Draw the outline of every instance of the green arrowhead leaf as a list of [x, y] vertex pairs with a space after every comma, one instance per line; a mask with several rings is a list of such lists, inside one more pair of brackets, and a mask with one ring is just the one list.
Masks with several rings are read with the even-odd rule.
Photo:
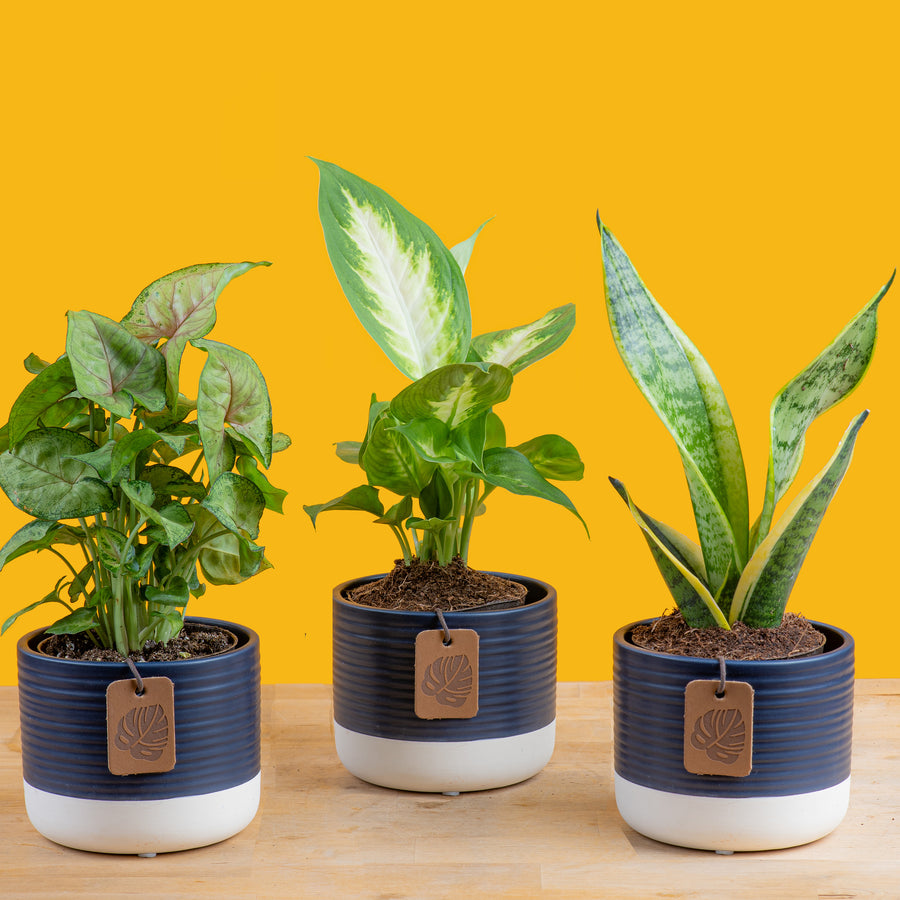
[[262, 494], [265, 500], [265, 508], [283, 514], [283, 502], [287, 495], [287, 491], [276, 487], [272, 484], [264, 473], [260, 471], [255, 462], [251, 458], [243, 456], [237, 460], [237, 468], [239, 473], [253, 483]]
[[0, 550], [0, 571], [9, 562], [29, 552], [45, 549], [52, 545], [54, 533], [63, 527], [56, 521], [35, 519], [16, 531]]
[[437, 367], [465, 360], [471, 337], [471, 320], [466, 286], [458, 262], [433, 231], [381, 189], [332, 164], [315, 160], [320, 172], [319, 211], [329, 257], [344, 292], [360, 322], [400, 371], [415, 380]]
[[225, 424], [230, 425], [252, 449], [255, 456], [266, 467], [270, 466], [272, 451], [272, 410], [265, 381], [257, 365], [248, 354], [224, 344], [199, 338], [191, 343], [209, 355], [201, 373], [197, 406], [197, 421], [209, 472], [210, 482], [214, 482], [233, 465], [233, 450], [229, 465]]
[[90, 630], [99, 624], [95, 608], [82, 607], [54, 623], [45, 629], [47, 634], [75, 634]]
[[122, 480], [120, 487], [142, 516], [162, 529], [161, 535], [154, 533], [153, 537], [168, 546], [173, 547], [187, 540], [193, 529], [193, 523], [185, 509], [177, 502], [158, 510], [154, 508], [155, 494], [152, 486], [144, 480]]
[[39, 422], [48, 427], [64, 425], [85, 406], [85, 401], [79, 397], [65, 399], [77, 388], [69, 359], [64, 357], [54, 363], [47, 366], [24, 388], [12, 407], [9, 417], [9, 438], [12, 446], [16, 447], [27, 432], [37, 427]]
[[793, 501], [754, 553], [742, 574], [734, 593], [730, 618], [732, 622], [741, 621], [752, 627], [775, 627], [780, 624], [789, 595], [823, 517], [849, 466], [858, 433], [869, 412], [865, 410], [853, 420], [843, 436], [833, 457]]
[[155, 604], [183, 608], [189, 601], [190, 597], [188, 585], [184, 578], [176, 576], [169, 581], [165, 588], [158, 588], [150, 585], [145, 588], [145, 596], [148, 602]]
[[210, 539], [213, 534], [221, 530], [221, 524], [210, 512], [201, 507], [195, 507], [194, 512], [201, 535], [198, 541], [202, 546], [198, 560], [204, 576], [209, 583], [216, 585], [239, 583], [272, 566], [265, 558], [263, 548], [233, 533], [229, 533]]
[[514, 448], [524, 455], [535, 468], [539, 474], [545, 478], [555, 480], [579, 480], [583, 477], [584, 465], [575, 447], [567, 440], [558, 435], [550, 434], [537, 437], [518, 445]]
[[16, 507], [39, 519], [52, 520], [84, 517], [115, 509], [117, 504], [108, 486], [92, 476], [93, 469], [73, 457], [96, 450], [96, 445], [86, 437], [60, 428], [48, 428], [27, 432], [15, 453], [8, 451], [0, 456], [0, 486]]
[[206, 498], [201, 502], [201, 506], [211, 512], [222, 525], [241, 537], [252, 541], [259, 535], [259, 523], [265, 508], [265, 498], [257, 486], [247, 478], [230, 472], [222, 475], [213, 483]]
[[806, 430], [815, 419], [850, 394], [858, 385], [867, 371], [875, 346], [879, 305], [893, 281], [894, 275], [888, 281], [818, 357], [784, 387], [774, 399], [770, 411], [771, 438], [769, 463], [763, 512], [756, 526], [756, 542], [761, 541], [770, 530], [775, 506], [793, 482], [799, 469], [804, 451]]
[[171, 498], [169, 497], [189, 498], [201, 500], [205, 498], [207, 491], [203, 484], [192, 479], [188, 473], [178, 468], [167, 465], [156, 464], [144, 468], [140, 474], [140, 479], [150, 484], [156, 497]]
[[493, 332], [478, 336], [473, 339], [469, 355], [470, 360], [478, 360], [488, 363], [496, 363], [506, 366], [515, 374], [554, 351], [563, 344], [573, 330], [575, 323], [575, 306], [570, 303], [550, 311], [534, 322], [510, 329]]
[[79, 393], [121, 418], [130, 418], [136, 401], [151, 411], [161, 411], [165, 405], [165, 369], [163, 357], [157, 350], [144, 344], [111, 319], [86, 311], [77, 312], [69, 311], [66, 350]]

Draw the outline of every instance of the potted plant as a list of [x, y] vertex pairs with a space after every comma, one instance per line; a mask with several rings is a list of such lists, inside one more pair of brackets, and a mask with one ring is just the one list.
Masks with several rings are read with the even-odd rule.
[[[271, 485], [262, 470], [290, 440], [273, 432], [268, 392], [261, 372], [247, 353], [206, 338], [215, 323], [217, 296], [231, 280], [261, 263], [195, 265], [164, 276], [143, 290], [121, 322], [87, 311], [69, 311], [65, 353], [50, 364], [31, 354], [24, 364], [34, 376], [16, 400], [1, 434], [0, 485], [14, 505], [32, 518], [0, 549], [0, 567], [29, 552], [47, 550], [61, 559], [64, 572], [47, 595], [6, 619], [3, 632], [22, 614], [46, 604], [60, 604], [68, 610], [58, 621], [19, 640], [18, 651], [24, 786], [28, 815], [37, 830], [53, 841], [79, 849], [148, 855], [213, 843], [237, 833], [253, 819], [259, 803], [259, 645], [256, 633], [242, 626], [210, 619], [184, 619], [185, 607], [211, 584], [236, 584], [270, 567], [257, 538], [264, 509], [280, 510], [284, 493]], [[181, 363], [187, 344], [205, 353], [196, 402], [182, 394]]]
[[322, 511], [364, 510], [395, 534], [402, 554], [391, 574], [347, 581], [334, 588], [334, 725], [337, 753], [347, 769], [364, 780], [392, 788], [449, 793], [484, 789], [518, 782], [539, 772], [553, 753], [555, 726], [556, 656], [556, 594], [551, 586], [531, 578], [475, 572], [466, 565], [473, 526], [491, 492], [499, 488], [552, 501], [581, 518], [570, 499], [549, 480], [581, 479], [584, 467], [572, 443], [551, 433], [510, 446], [495, 407], [509, 396], [515, 374], [562, 345], [573, 328], [575, 313], [571, 304], [552, 310], [533, 323], [472, 338], [470, 309], [464, 274], [477, 234], [449, 250], [430, 228], [380, 189], [334, 165], [320, 161], [319, 211], [329, 257], [342, 287], [361, 323], [411, 383], [390, 400], [371, 399], [363, 440], [339, 442], [336, 455], [362, 470], [359, 484], [335, 499], [305, 508], [314, 525]]
[[[771, 406], [769, 463], [762, 512], [751, 526], [743, 460], [732, 416], [720, 385], [698, 350], [651, 296], [618, 242], [598, 218], [602, 245], [607, 310], [615, 343], [631, 376], [675, 440], [686, 475], [699, 535], [699, 545], [643, 511], [618, 479], [610, 479], [639, 526], [676, 605], [678, 614], [626, 625], [614, 637], [615, 784], [618, 809], [629, 824], [643, 834], [668, 843], [720, 851], [774, 849], [809, 842], [829, 833], [841, 822], [848, 805], [854, 668], [852, 637], [840, 628], [784, 614], [788, 597], [819, 524], [848, 467], [858, 433], [869, 412], [861, 412], [851, 422], [831, 459], [776, 519], [773, 511], [798, 474], [808, 425], [853, 390], [867, 370], [875, 345], [878, 306], [891, 283], [885, 285], [810, 364], [777, 394]], [[774, 645], [788, 628], [792, 633], [787, 650]], [[806, 653], [791, 649], [796, 640], [812, 638]]]

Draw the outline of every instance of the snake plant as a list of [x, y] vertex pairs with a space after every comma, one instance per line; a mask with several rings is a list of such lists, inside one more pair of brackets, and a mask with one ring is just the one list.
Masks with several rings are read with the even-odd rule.
[[[338, 458], [361, 468], [366, 482], [327, 502], [304, 507], [315, 527], [320, 512], [352, 509], [370, 513], [393, 531], [407, 565], [413, 557], [445, 566], [457, 556], [466, 562], [474, 519], [484, 511], [485, 500], [496, 488], [553, 501], [581, 518], [571, 500], [551, 482], [581, 479], [584, 467], [573, 444], [558, 435], [546, 434], [508, 447], [504, 425], [493, 408], [509, 396], [515, 374], [558, 348], [570, 335], [576, 318], [573, 304], [566, 304], [525, 325], [473, 337], [470, 305], [464, 275], [479, 229], [467, 240], [449, 249], [433, 230], [379, 188], [330, 163], [316, 161], [320, 172], [319, 213], [330, 260], [349, 303], [369, 334], [411, 383], [388, 402], [371, 397], [364, 440], [337, 443]], [[387, 508], [381, 500], [381, 488], [397, 496]]]
[[776, 627], [782, 620], [788, 597], [820, 523], [850, 463], [857, 435], [869, 412], [863, 411], [853, 418], [830, 460], [774, 521], [775, 506], [790, 488], [800, 467], [808, 426], [851, 392], [864, 377], [875, 349], [878, 307], [893, 279], [893, 275], [834, 340], [775, 396], [770, 409], [769, 463], [761, 514], [751, 526], [744, 463], [732, 415], [720, 385], [703, 356], [647, 290], [624, 250], [599, 218], [607, 312], [616, 346], [632, 378], [674, 439], [682, 461], [695, 516], [699, 545], [637, 507], [621, 480], [610, 479], [642, 531], [656, 563], [684, 619], [692, 627], [729, 627], [739, 620], [752, 627]]

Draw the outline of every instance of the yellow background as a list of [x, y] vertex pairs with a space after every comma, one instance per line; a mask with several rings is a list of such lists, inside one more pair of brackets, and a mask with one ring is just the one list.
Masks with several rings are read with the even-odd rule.
[[[225, 289], [214, 336], [254, 355], [269, 381], [277, 429], [291, 433], [295, 444], [273, 464], [272, 480], [290, 490], [284, 518], [269, 514], [261, 536], [277, 568], [239, 587], [214, 589], [190, 611], [242, 621], [262, 633], [264, 681], [330, 681], [330, 590], [338, 581], [387, 569], [395, 554], [392, 536], [360, 514], [333, 513], [313, 532], [301, 504], [325, 501], [357, 483], [354, 471], [333, 456], [332, 442], [361, 437], [370, 391], [387, 398], [405, 383], [356, 322], [329, 267], [316, 211], [317, 172], [308, 155], [332, 161], [385, 188], [453, 245], [493, 215], [478, 243], [468, 274], [476, 333], [527, 322], [565, 301], [578, 304], [578, 326], [564, 349], [519, 376], [503, 413], [512, 442], [555, 430], [577, 444], [588, 467], [585, 481], [566, 488], [592, 528], [589, 542], [576, 519], [561, 508], [522, 497], [496, 497], [475, 534], [471, 562], [480, 567], [532, 575], [554, 583], [560, 595], [560, 678], [609, 679], [611, 632], [621, 624], [664, 611], [669, 599], [640, 535], [605, 476], [615, 473], [649, 512], [683, 530], [692, 529], [687, 493], [673, 444], [628, 378], [610, 339], [603, 306], [596, 208], [623, 244], [655, 295], [707, 356], [727, 392], [743, 442], [755, 518], [765, 477], [768, 405], [775, 392], [825, 345], [888, 277], [900, 258], [896, 46], [900, 9], [891, 3], [583, 3], [289, 3], [17, 4], [5, 11], [2, 41], [2, 325], [0, 329], [0, 407], [4, 414], [27, 379], [20, 361], [31, 351], [49, 359], [64, 350], [65, 310], [87, 308], [120, 318], [147, 282], [192, 262], [271, 259]], [[801, 482], [822, 467], [854, 412], [870, 407], [854, 464], [820, 531], [793, 594], [791, 609], [847, 627], [857, 637], [860, 676], [898, 676], [896, 550], [900, 298], [896, 287], [884, 303], [876, 359], [860, 391], [812, 428]], [[61, 574], [50, 554], [16, 560], [0, 575], [1, 617], [45, 594]], [[13, 683], [16, 637], [49, 621], [38, 611], [2, 638], [0, 681]], [[4, 501], [0, 521], [2, 540], [27, 520]]]

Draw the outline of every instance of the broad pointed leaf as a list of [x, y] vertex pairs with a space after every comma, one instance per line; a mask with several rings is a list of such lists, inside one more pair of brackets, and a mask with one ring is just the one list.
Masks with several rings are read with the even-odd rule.
[[78, 397], [65, 399], [77, 388], [69, 359], [64, 357], [45, 368], [23, 389], [10, 411], [9, 420], [9, 439], [14, 448], [28, 431], [38, 427], [39, 422], [48, 427], [64, 425], [86, 405], [84, 400]]
[[98, 555], [101, 564], [115, 574], [121, 573], [122, 569], [135, 560], [135, 551], [133, 545], [129, 544], [126, 536], [117, 530], [109, 527], [99, 527], [95, 531]]
[[731, 571], [742, 569], [748, 553], [748, 527], [747, 488], [742, 457], [733, 420], [723, 393], [706, 361], [650, 294], [617, 241], [598, 219], [602, 243], [607, 309], [614, 340], [629, 373], [675, 441], [680, 452], [693, 503], [697, 525], [711, 587], [717, 593]]
[[399, 422], [391, 427], [391, 430], [402, 434], [412, 446], [418, 456], [429, 462], [436, 463], [453, 463], [455, 459], [450, 443], [450, 431], [441, 420], [431, 417], [413, 419], [407, 422]]
[[322, 504], [310, 505], [304, 505], [304, 510], [310, 517], [315, 528], [318, 515], [323, 511], [340, 510], [364, 511], [380, 517], [384, 514], [384, 507], [378, 497], [378, 491], [370, 485], [364, 485], [353, 489], [340, 496]]
[[226, 444], [225, 425], [230, 425], [245, 441], [262, 464], [268, 468], [271, 461], [272, 449], [272, 410], [265, 381], [257, 365], [248, 354], [224, 344], [199, 338], [192, 343], [209, 354], [200, 377], [197, 407], [197, 421], [209, 472], [210, 482], [214, 482], [233, 465], [233, 451], [229, 465]]
[[13, 614], [5, 620], [0, 628], [0, 635], [4, 634], [15, 622], [19, 617], [47, 603], [54, 602], [62, 605], [71, 612], [72, 608], [58, 596], [58, 591], [62, 583], [62, 579], [57, 585], [55, 589], [41, 599], [32, 603]]
[[806, 430], [817, 417], [834, 406], [853, 391], [863, 378], [873, 355], [877, 332], [877, 315], [880, 302], [893, 282], [894, 275], [888, 281], [818, 357], [780, 391], [773, 401], [770, 411], [771, 438], [769, 463], [763, 512], [756, 526], [756, 542], [760, 542], [769, 531], [776, 504], [790, 487], [799, 469], [804, 451]]
[[261, 492], [265, 500], [265, 507], [279, 513], [283, 513], [283, 502], [287, 495], [287, 491], [276, 487], [272, 484], [264, 473], [260, 471], [254, 460], [248, 457], [240, 457], [237, 461], [237, 469], [240, 474], [251, 481]]
[[417, 418], [434, 417], [442, 422], [452, 431], [468, 419], [489, 412], [494, 405], [507, 399], [511, 389], [513, 376], [510, 370], [501, 365], [491, 365], [486, 369], [477, 364], [464, 363], [444, 366], [425, 375], [399, 393], [390, 403], [391, 413], [403, 422]]
[[171, 548], [187, 540], [193, 529], [193, 523], [184, 508], [177, 502], [158, 510], [153, 506], [156, 496], [152, 486], [147, 482], [135, 479], [121, 481], [121, 489], [144, 518], [162, 528], [162, 533], [153, 537]]
[[407, 496], [403, 498], [387, 510], [375, 522], [381, 524], [386, 524], [398, 527], [402, 527], [405, 520], [411, 516], [412, 512], [412, 498]]
[[75, 634], [87, 631], [99, 624], [96, 609], [83, 607], [76, 610], [45, 629], [47, 634]]
[[12, 536], [0, 550], [0, 571], [9, 562], [29, 552], [47, 548], [53, 544], [53, 533], [62, 527], [57, 521], [36, 519], [31, 521], [18, 530]]
[[221, 529], [221, 524], [210, 512], [201, 507], [195, 507], [194, 512], [200, 535], [198, 541], [202, 546], [198, 560], [201, 569], [207, 581], [214, 585], [237, 584], [272, 566], [264, 556], [264, 548], [231, 532], [214, 537]]
[[366, 474], [370, 484], [384, 487], [397, 494], [417, 497], [422, 489], [430, 481], [436, 464], [430, 462], [419, 455], [406, 437], [395, 429], [399, 422], [388, 409], [384, 409], [375, 418], [360, 454], [360, 464]]
[[489, 484], [506, 489], [513, 493], [542, 498], [563, 506], [574, 514], [588, 531], [586, 524], [572, 502], [561, 490], [544, 479], [523, 454], [511, 448], [497, 448], [485, 452], [484, 459], [483, 480]]
[[750, 627], [775, 627], [781, 622], [787, 601], [803, 562], [824, 515], [839, 486], [850, 463], [858, 432], [868, 415], [865, 410], [853, 420], [843, 436], [833, 457], [793, 501], [754, 553], [743, 572], [734, 593], [730, 621], [742, 621]]
[[87, 453], [80, 454], [72, 458], [87, 464], [95, 471], [102, 481], [109, 483], [113, 482], [112, 458], [115, 448], [115, 441], [108, 441], [108, 442]]
[[570, 303], [550, 311], [534, 322], [509, 329], [484, 334], [473, 338], [469, 358], [489, 363], [498, 363], [507, 367], [515, 374], [554, 351], [563, 344], [573, 330], [575, 323], [575, 306]]
[[574, 481], [583, 478], [584, 465], [574, 445], [559, 435], [549, 434], [537, 437], [518, 445], [514, 448], [524, 455], [545, 479]]
[[227, 528], [241, 537], [250, 540], [255, 540], [259, 533], [259, 523], [265, 508], [265, 499], [261, 491], [250, 479], [234, 473], [229, 472], [221, 475], [212, 485], [206, 498], [201, 502], [202, 506], [210, 512]]
[[166, 401], [164, 359], [158, 351], [135, 338], [119, 324], [106, 317], [86, 311], [69, 311], [66, 350], [80, 394], [98, 404], [121, 418], [130, 418], [136, 402], [153, 411], [163, 410]]
[[0, 456], [0, 486], [15, 506], [37, 518], [51, 520], [86, 517], [116, 508], [116, 502], [108, 486], [94, 477], [92, 468], [72, 457], [96, 449], [96, 445], [86, 437], [60, 428], [48, 428], [28, 432], [15, 452], [8, 451]]
[[346, 296], [364, 327], [401, 372], [414, 380], [443, 365], [465, 360], [471, 337], [471, 320], [466, 287], [458, 262], [433, 231], [382, 190], [332, 164], [316, 160], [320, 172], [319, 211], [329, 257]]
[[187, 582], [182, 577], [174, 577], [163, 589], [148, 585], [145, 589], [145, 595], [148, 602], [156, 604], [183, 608], [189, 602], [190, 596]]
[[702, 554], [699, 547], [683, 535], [649, 516], [634, 504], [623, 483], [611, 477], [611, 483], [628, 507], [633, 517], [641, 529], [656, 564], [678, 608], [689, 626], [695, 628], [719, 626], [729, 628], [728, 622], [706, 585]]
[[473, 251], [475, 243], [481, 231], [490, 220], [483, 222], [470, 237], [464, 241], [452, 247], [451, 252], [458, 264], [462, 273], [465, 273]]
[[169, 405], [174, 408], [178, 393], [180, 363], [187, 341], [205, 336], [214, 326], [216, 319], [216, 302], [223, 289], [232, 279], [257, 266], [269, 266], [269, 262], [243, 262], [230, 264], [198, 264], [171, 273], [155, 281], [140, 293], [122, 323], [127, 330], [144, 343], [155, 346], [161, 341], [165, 342], [160, 349], [165, 358]]
[[132, 464], [142, 452], [152, 447], [163, 438], [152, 429], [144, 428], [129, 433], [115, 443], [111, 461], [111, 467], [113, 476], [123, 468]]
[[139, 474], [141, 480], [150, 484], [157, 498], [191, 498], [201, 500], [205, 498], [207, 492], [205, 486], [201, 483], [192, 479], [188, 473], [178, 468], [167, 465], [156, 464], [144, 468]]

